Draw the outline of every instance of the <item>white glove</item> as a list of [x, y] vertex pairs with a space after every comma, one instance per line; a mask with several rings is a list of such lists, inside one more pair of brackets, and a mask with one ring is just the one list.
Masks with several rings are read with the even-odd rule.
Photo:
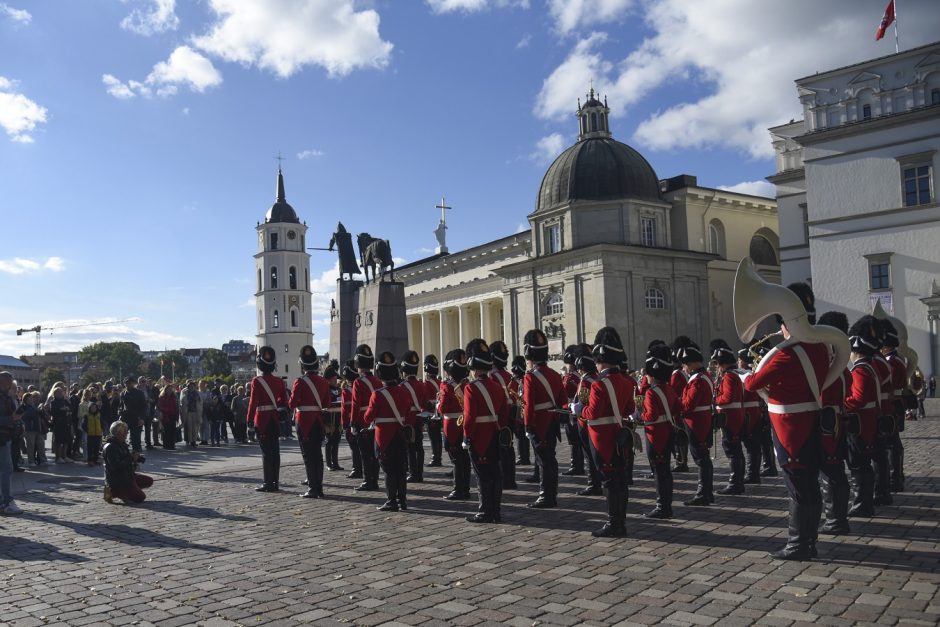
[[581, 416], [583, 411], [584, 405], [582, 402], [578, 401], [572, 405], [572, 410], [575, 416]]

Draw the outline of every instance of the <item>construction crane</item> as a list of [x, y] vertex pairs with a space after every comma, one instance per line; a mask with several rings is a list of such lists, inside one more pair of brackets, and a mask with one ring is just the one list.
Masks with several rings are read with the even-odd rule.
[[101, 325], [122, 323], [123, 322], [137, 322], [140, 318], [134, 317], [130, 318], [117, 320], [101, 320], [84, 323], [54, 326], [43, 326], [39, 325], [29, 328], [18, 329], [16, 332], [17, 336], [21, 336], [25, 333], [35, 332], [35, 356], [41, 355], [41, 334], [44, 330], [50, 332], [55, 330], [76, 328]]

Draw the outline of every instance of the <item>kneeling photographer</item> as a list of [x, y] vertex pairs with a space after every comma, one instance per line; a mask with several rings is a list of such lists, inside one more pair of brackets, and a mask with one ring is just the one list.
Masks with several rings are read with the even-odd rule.
[[146, 496], [142, 489], [153, 486], [153, 478], [136, 472], [138, 465], [146, 460], [140, 453], [131, 451], [127, 446], [128, 425], [121, 421], [114, 421], [109, 428], [110, 435], [107, 439], [103, 452], [105, 468], [105, 477], [104, 500], [112, 504], [114, 497], [126, 502], [140, 503], [144, 501]]

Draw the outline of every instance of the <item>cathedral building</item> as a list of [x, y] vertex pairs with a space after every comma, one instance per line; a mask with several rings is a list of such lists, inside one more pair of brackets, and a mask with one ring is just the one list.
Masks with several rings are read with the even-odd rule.
[[284, 379], [289, 387], [301, 372], [297, 364], [301, 348], [312, 343], [311, 298], [309, 272], [309, 255], [305, 246], [306, 224], [300, 222], [293, 208], [286, 202], [283, 173], [278, 169], [276, 201], [267, 212], [263, 223], [257, 223], [258, 251], [254, 256], [256, 271], [257, 347], [272, 346], [277, 352], [277, 367], [274, 373]]
[[775, 200], [698, 186], [695, 176], [683, 175], [661, 180], [646, 159], [631, 147], [614, 139], [609, 128], [609, 107], [591, 90], [584, 104], [578, 103], [579, 140], [556, 158], [542, 179], [533, 211], [528, 215], [529, 230], [449, 254], [441, 253], [396, 269], [396, 276], [405, 283], [410, 346], [423, 354], [442, 355], [476, 337], [505, 341], [514, 354], [521, 354], [523, 335], [531, 328], [542, 328], [549, 338], [551, 358], [557, 367], [566, 345], [592, 341], [597, 330], [607, 324], [619, 329], [632, 367], [640, 365], [650, 340], [670, 341], [678, 334], [689, 335], [703, 346], [717, 336], [736, 343], [731, 299], [734, 271], [741, 258], [750, 255], [768, 280], [779, 280], [777, 211]]

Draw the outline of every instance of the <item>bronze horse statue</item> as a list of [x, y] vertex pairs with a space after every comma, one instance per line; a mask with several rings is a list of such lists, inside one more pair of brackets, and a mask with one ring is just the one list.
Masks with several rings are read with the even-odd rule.
[[[372, 272], [372, 279], [384, 280], [387, 267], [390, 276], [390, 280], [394, 282], [394, 262], [392, 258], [389, 240], [374, 238], [369, 233], [359, 233], [357, 239], [360, 254], [361, 266], [367, 283], [369, 283], [369, 268]], [[378, 267], [379, 275], [375, 274]]]

